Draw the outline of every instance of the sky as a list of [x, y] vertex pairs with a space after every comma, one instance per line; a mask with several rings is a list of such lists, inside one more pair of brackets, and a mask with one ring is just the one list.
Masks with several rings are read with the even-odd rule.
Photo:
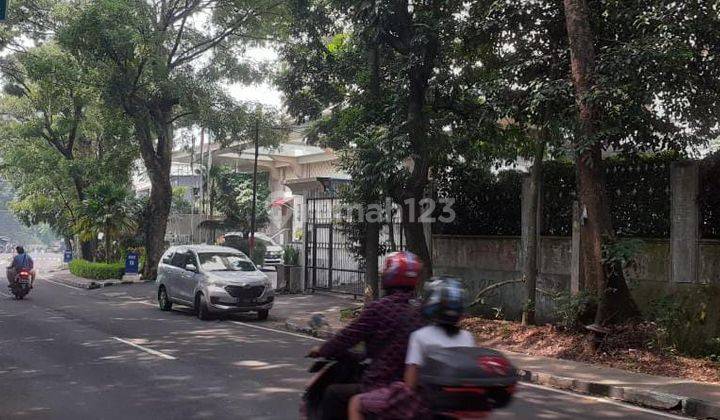
[[[263, 83], [255, 85], [245, 85], [235, 84], [230, 87], [230, 91], [234, 98], [241, 101], [247, 101], [256, 102], [274, 107], [280, 109], [282, 106], [282, 95], [276, 88], [269, 83]], [[249, 59], [260, 62], [277, 62], [278, 58], [278, 52], [271, 48], [251, 48], [243, 55]]]

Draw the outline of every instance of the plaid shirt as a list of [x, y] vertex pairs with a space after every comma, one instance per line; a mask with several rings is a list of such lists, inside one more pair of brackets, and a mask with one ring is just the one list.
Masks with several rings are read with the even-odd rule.
[[372, 390], [402, 379], [405, 367], [405, 358], [410, 334], [423, 325], [419, 309], [409, 301], [414, 297], [414, 292], [397, 292], [367, 305], [358, 318], [322, 346], [320, 350], [320, 356], [328, 358], [338, 357], [361, 342], [365, 343], [367, 355], [372, 361], [363, 376], [361, 383], [364, 391]]

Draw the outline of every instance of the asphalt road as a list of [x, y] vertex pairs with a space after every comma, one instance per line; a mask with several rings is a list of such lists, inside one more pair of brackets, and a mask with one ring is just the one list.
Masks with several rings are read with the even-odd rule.
[[[94, 290], [83, 290], [52, 282], [42, 275], [27, 300], [15, 301], [1, 287], [0, 304], [0, 419], [276, 419], [296, 419], [299, 396], [307, 377], [308, 362], [302, 356], [317, 340], [273, 329], [271, 323], [262, 323], [246, 318], [201, 322], [186, 311], [160, 312], [154, 304], [154, 289], [151, 284], [123, 286]], [[655, 419], [672, 416], [610, 402], [523, 384], [514, 405], [492, 415], [498, 419]], [[59, 256], [43, 259], [35, 257], [41, 270], [58, 261]]]

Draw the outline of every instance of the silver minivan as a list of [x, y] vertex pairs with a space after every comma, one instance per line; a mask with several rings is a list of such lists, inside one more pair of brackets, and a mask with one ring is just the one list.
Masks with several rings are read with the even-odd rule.
[[257, 312], [259, 320], [266, 320], [274, 300], [274, 292], [268, 277], [256, 267], [244, 253], [229, 247], [201, 245], [173, 246], [165, 252], [159, 265], [156, 283], [158, 302], [161, 310], [169, 312], [174, 304], [186, 305], [194, 309], [199, 319], [206, 320], [217, 314], [248, 312]]

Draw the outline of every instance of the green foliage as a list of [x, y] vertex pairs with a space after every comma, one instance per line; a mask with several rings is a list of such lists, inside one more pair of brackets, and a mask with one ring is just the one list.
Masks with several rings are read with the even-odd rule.
[[716, 151], [701, 162], [700, 171], [700, 192], [698, 198], [700, 209], [700, 231], [702, 239], [720, 239], [720, 184], [718, 181], [720, 178], [720, 151]]
[[522, 175], [515, 171], [505, 171], [495, 174], [481, 166], [470, 164], [458, 164], [451, 170], [443, 173], [437, 181], [439, 197], [454, 198], [453, 209], [457, 215], [456, 219], [450, 223], [439, 223], [435, 225], [436, 232], [444, 234], [479, 235], [496, 235], [519, 236], [521, 228], [521, 191]]
[[78, 231], [82, 239], [91, 240], [98, 237], [99, 232], [105, 235], [105, 258], [108, 263], [114, 254], [112, 247], [114, 240], [120, 241], [123, 236], [132, 234], [137, 227], [134, 215], [135, 211], [134, 207], [135, 203], [130, 192], [126, 186], [118, 185], [108, 182], [103, 182], [92, 187], [87, 191], [88, 197], [82, 202], [83, 206], [78, 224]]
[[604, 243], [602, 252], [603, 260], [607, 266], [616, 267], [623, 269], [630, 267], [635, 263], [635, 258], [642, 250], [645, 244], [641, 239], [621, 239], [608, 243]]
[[25, 224], [47, 223], [58, 234], [69, 238], [78, 232], [80, 215], [87, 190], [97, 183], [107, 179], [122, 186], [129, 184], [130, 169], [137, 150], [129, 141], [130, 135], [129, 126], [123, 117], [102, 106], [94, 72], [54, 42], [49, 42], [39, 46], [10, 54], [1, 70], [5, 79], [4, 87], [6, 92], [0, 99], [0, 109], [6, 117], [2, 122], [2, 173], [18, 193], [10, 207]]
[[720, 315], [717, 310], [720, 300], [720, 290], [719, 286], [696, 285], [686, 289], [678, 289], [654, 301], [648, 315], [649, 319], [657, 323], [658, 331], [655, 344], [658, 348], [694, 356], [720, 356]]
[[172, 194], [171, 213], [178, 214], [190, 214], [192, 209], [192, 203], [186, 198], [188, 190], [188, 187], [173, 187]]
[[[441, 174], [437, 180], [439, 196], [454, 198], [457, 217], [455, 223], [435, 225], [437, 233], [473, 235], [520, 235], [521, 205], [520, 199], [522, 176], [518, 171], [504, 171], [496, 174], [481, 165], [459, 163], [449, 170]], [[614, 158], [606, 161], [606, 173], [610, 212], [618, 237], [667, 238], [670, 233], [670, 203], [669, 174], [671, 162], [680, 158], [676, 153], [665, 153], [654, 155], [642, 155], [624, 159]], [[572, 204], [576, 197], [575, 169], [569, 161], [548, 161], [543, 164], [542, 200], [543, 210], [543, 234], [551, 236], [570, 236], [572, 232]]]
[[586, 325], [591, 324], [597, 307], [597, 297], [591, 292], [583, 291], [575, 295], [567, 293], [561, 294], [555, 298], [556, 324], [560, 327], [568, 330], [579, 331]]
[[80, 259], [75, 259], [70, 262], [69, 267], [71, 273], [79, 277], [94, 280], [98, 280], [121, 279], [124, 273], [124, 263], [101, 263], [91, 262]]
[[[245, 233], [250, 233], [251, 227], [253, 186], [252, 174], [231, 172], [227, 170], [219, 175], [214, 186], [217, 209], [225, 215], [227, 225], [235, 227]], [[258, 173], [256, 211], [256, 230], [259, 230], [269, 222], [269, 198], [270, 194], [268, 173]]]
[[287, 244], [283, 249], [283, 264], [289, 266], [299, 266], [299, 260], [300, 254], [298, 250], [294, 247]]

